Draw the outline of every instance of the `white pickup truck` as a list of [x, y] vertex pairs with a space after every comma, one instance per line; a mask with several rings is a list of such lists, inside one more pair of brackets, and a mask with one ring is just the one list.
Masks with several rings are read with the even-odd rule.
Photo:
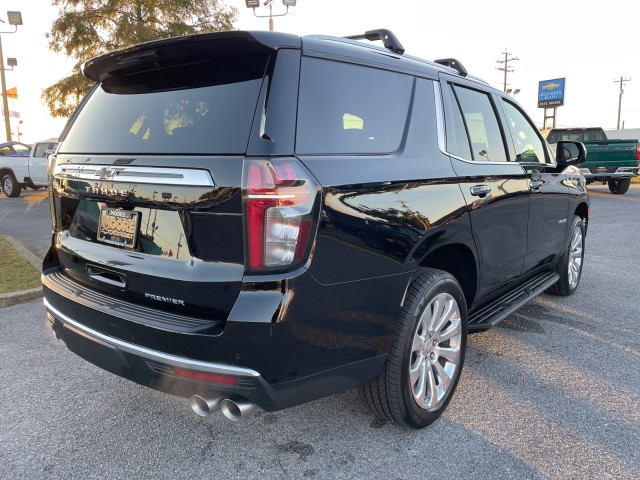
[[35, 189], [47, 186], [48, 176], [47, 168], [48, 166], [48, 155], [54, 151], [58, 143], [57, 139], [49, 139], [33, 143], [29, 156], [4, 156], [0, 154], [0, 186], [4, 194], [8, 197], [18, 197], [23, 189], [27, 187]]

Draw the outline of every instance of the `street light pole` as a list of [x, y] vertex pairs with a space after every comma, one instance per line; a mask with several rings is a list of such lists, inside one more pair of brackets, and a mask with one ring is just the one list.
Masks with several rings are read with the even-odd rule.
[[260, 5], [260, 0], [245, 0], [247, 8], [252, 8], [255, 16], [259, 18], [269, 17], [269, 31], [273, 31], [273, 17], [280, 16], [285, 16], [289, 11], [289, 6], [296, 6], [296, 0], [282, 0], [283, 5], [287, 7], [284, 13], [277, 14], [273, 14], [272, 8], [274, 0], [264, 0], [263, 6], [269, 7], [269, 15], [257, 15], [256, 10]]
[[273, 25], [272, 5], [272, 4], [274, 2], [269, 3], [269, 31], [273, 31], [274, 30]]
[[[2, 90], [2, 98], [6, 137], [7, 141], [12, 141], [10, 122], [10, 112], [8, 106], [7, 93], [5, 77], [5, 65], [4, 56], [2, 51], [1, 34], [0, 37], [0, 78]], [[5, 33], [16, 33], [18, 25], [23, 25], [21, 14], [19, 11], [7, 11], [7, 16], [9, 24], [15, 26], [15, 30], [11, 32], [0, 32], [0, 34]], [[2, 19], [0, 22], [5, 23]]]
[[2, 91], [2, 99], [4, 119], [5, 126], [6, 138], [7, 142], [10, 142], [12, 139], [11, 133], [10, 120], [6, 87], [5, 73], [4, 58], [2, 49], [1, 34], [0, 36], [0, 60], [2, 64], [0, 66], [0, 75]]
[[619, 131], [620, 127], [621, 113], [621, 108], [622, 96], [624, 92], [624, 83], [632, 80], [630, 79], [632, 78], [623, 78], [621, 75], [620, 80], [614, 80], [614, 83], [620, 83], [620, 89], [619, 96], [618, 109], [617, 128]]

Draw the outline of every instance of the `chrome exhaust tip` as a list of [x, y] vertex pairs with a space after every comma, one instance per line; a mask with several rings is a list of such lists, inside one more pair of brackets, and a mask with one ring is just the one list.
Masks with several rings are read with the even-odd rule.
[[221, 410], [226, 418], [232, 421], [237, 421], [251, 414], [257, 405], [244, 398], [237, 397], [235, 398], [227, 398], [221, 401]]
[[223, 397], [219, 395], [212, 397], [208, 397], [206, 398], [199, 395], [193, 395], [190, 399], [190, 405], [193, 410], [197, 415], [205, 417], [210, 415], [217, 411], [220, 408]]

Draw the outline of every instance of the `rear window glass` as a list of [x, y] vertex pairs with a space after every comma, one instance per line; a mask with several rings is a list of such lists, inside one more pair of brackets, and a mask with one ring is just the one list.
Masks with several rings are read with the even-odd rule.
[[607, 138], [603, 130], [594, 130], [592, 131], [562, 131], [550, 132], [547, 138], [547, 142], [551, 144], [556, 143], [559, 141], [579, 141], [583, 142], [588, 141], [606, 141]]
[[412, 93], [413, 77], [397, 73], [361, 66], [311, 58], [303, 58], [300, 85], [296, 151], [300, 154], [365, 154], [390, 153], [397, 150], [403, 137]]
[[60, 153], [127, 154], [234, 154], [245, 153], [264, 72], [268, 61], [268, 55], [255, 55], [248, 58], [243, 56], [212, 61], [194, 65], [181, 65], [156, 71], [151, 69], [112, 79], [97, 86], [74, 122], [60, 148]]

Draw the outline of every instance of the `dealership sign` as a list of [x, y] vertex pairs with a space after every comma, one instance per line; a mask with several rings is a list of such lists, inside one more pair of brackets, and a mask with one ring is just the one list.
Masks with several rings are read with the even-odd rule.
[[538, 108], [545, 108], [556, 107], [564, 105], [565, 85], [565, 78], [548, 80], [539, 82], [538, 99]]

